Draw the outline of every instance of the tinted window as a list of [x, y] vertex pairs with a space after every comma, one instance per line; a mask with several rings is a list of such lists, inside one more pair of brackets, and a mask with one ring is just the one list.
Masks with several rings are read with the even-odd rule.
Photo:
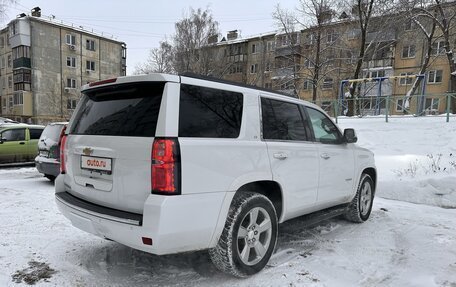
[[239, 93], [188, 85], [181, 85], [180, 102], [179, 129], [179, 136], [184, 137], [226, 138], [237, 138], [240, 132], [243, 104], [243, 95]]
[[262, 98], [261, 102], [262, 104], [262, 114], [263, 136], [264, 139], [279, 140], [302, 141], [308, 141], [303, 117], [297, 104]]
[[24, 141], [25, 139], [25, 129], [10, 129], [12, 130], [7, 130], [2, 133], [1, 136], [3, 141]]
[[335, 124], [325, 115], [319, 111], [311, 108], [307, 108], [307, 112], [308, 112], [311, 123], [314, 133], [316, 141], [324, 143], [333, 144], [337, 144], [341, 142], [341, 136], [339, 131]]
[[155, 133], [161, 101], [164, 87], [164, 83], [130, 83], [132, 84], [115, 85], [96, 89], [85, 92], [72, 125], [70, 132], [72, 134], [95, 135], [153, 137]]
[[42, 138], [45, 139], [51, 139], [56, 142], [59, 140], [63, 125], [57, 125], [53, 124], [55, 125], [47, 125], [42, 133]]
[[30, 138], [31, 140], [35, 139], [39, 139], [43, 131], [43, 129], [29, 129], [30, 134]]

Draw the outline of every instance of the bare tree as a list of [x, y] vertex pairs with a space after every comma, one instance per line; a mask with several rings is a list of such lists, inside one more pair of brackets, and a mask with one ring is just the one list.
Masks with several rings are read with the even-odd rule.
[[[454, 92], [456, 91], [456, 60], [454, 55], [455, 43], [450, 40], [454, 37], [454, 33], [456, 29], [456, 1], [436, 0], [423, 0], [424, 4], [419, 9], [418, 15], [426, 17], [434, 21], [439, 29], [437, 37], [443, 38], [443, 48], [448, 61], [449, 68], [451, 76], [450, 77], [450, 86], [449, 91]], [[452, 102], [452, 107], [453, 113], [456, 109], [456, 101], [453, 97]]]
[[[434, 37], [436, 30], [436, 18], [433, 18], [420, 15], [420, 9], [426, 9], [426, 2], [419, 0], [402, 0], [400, 6], [402, 14], [408, 15], [405, 20], [404, 25], [414, 26], [416, 33], [410, 34], [415, 40], [424, 37], [425, 43], [423, 47], [423, 52], [422, 61], [417, 75], [424, 75], [431, 63], [432, 48], [435, 41]], [[413, 82], [411, 88], [406, 93], [404, 104], [404, 109], [409, 109], [411, 97], [415, 94], [421, 83], [424, 79], [421, 77], [416, 77]], [[434, 9], [434, 15], [436, 15], [436, 11]]]
[[[333, 65], [335, 60], [335, 54], [336, 44], [338, 36], [333, 37], [327, 36], [331, 40], [324, 42], [323, 39], [324, 35], [331, 29], [328, 27], [334, 15], [335, 1], [321, 0], [299, 0], [299, 6], [296, 10], [297, 14], [282, 9], [277, 5], [276, 10], [273, 16], [286, 37], [289, 53], [279, 53], [286, 62], [289, 62], [284, 65], [290, 67], [293, 74], [291, 79], [294, 83], [295, 93], [297, 94], [299, 79], [305, 78], [306, 81], [310, 80], [312, 84], [312, 101], [316, 102], [318, 95], [318, 88], [325, 77], [334, 71]], [[303, 40], [299, 39], [298, 35], [304, 36]], [[303, 35], [299, 29], [298, 28], [303, 29]], [[283, 65], [278, 66], [283, 68]]]
[[11, 5], [19, 3], [19, 1], [17, 0], [1, 0], [0, 3], [0, 20], [3, 21], [6, 19], [7, 19], [7, 12], [10, 6]]
[[208, 48], [208, 41], [209, 37], [219, 34], [218, 29], [218, 23], [213, 19], [210, 9], [203, 10], [199, 8], [196, 10], [190, 8], [188, 17], [186, 16], [175, 24], [174, 47], [174, 70], [179, 73], [188, 72], [192, 72], [204, 75], [209, 75], [213, 73], [213, 69], [212, 65], [213, 61], [213, 49]]
[[145, 63], [136, 66], [134, 74], [138, 74], [161, 73], [172, 73], [174, 72], [172, 63], [173, 59], [173, 47], [166, 41], [162, 41], [164, 42], [160, 42], [160, 46], [158, 48], [154, 48], [150, 50], [149, 56]]

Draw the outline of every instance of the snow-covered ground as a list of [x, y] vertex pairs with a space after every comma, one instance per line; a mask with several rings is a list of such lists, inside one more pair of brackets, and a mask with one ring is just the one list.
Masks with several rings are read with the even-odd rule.
[[201, 252], [164, 256], [157, 256], [134, 250], [116, 243], [100, 239], [74, 228], [58, 211], [54, 203], [53, 185], [32, 168], [0, 168], [0, 286], [25, 285], [23, 276], [33, 271], [42, 277], [50, 277], [38, 281], [36, 285], [51, 286], [163, 286], [169, 285], [188, 286], [434, 286], [456, 287], [456, 208], [456, 118], [451, 118], [449, 123], [445, 123], [445, 118], [429, 117], [425, 118], [392, 118], [388, 124], [381, 118], [339, 119], [341, 127], [353, 127], [358, 131], [359, 144], [373, 150], [376, 154], [379, 176], [378, 190], [371, 218], [365, 224], [352, 224], [339, 219], [330, 220], [310, 228], [299, 218], [282, 224], [276, 253], [265, 270], [251, 278], [241, 279], [232, 278], [216, 271], [205, 252]]

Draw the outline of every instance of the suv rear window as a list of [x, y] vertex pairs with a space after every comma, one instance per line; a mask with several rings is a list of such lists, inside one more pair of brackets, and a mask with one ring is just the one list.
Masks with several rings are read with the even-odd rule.
[[225, 138], [237, 138], [240, 132], [243, 104], [243, 94], [235, 92], [182, 84], [180, 94], [179, 135], [181, 137]]
[[70, 130], [70, 134], [88, 135], [121, 136], [154, 137], [165, 83], [153, 82], [155, 83], [145, 82], [143, 83], [132, 83], [98, 88], [89, 90], [85, 92]]

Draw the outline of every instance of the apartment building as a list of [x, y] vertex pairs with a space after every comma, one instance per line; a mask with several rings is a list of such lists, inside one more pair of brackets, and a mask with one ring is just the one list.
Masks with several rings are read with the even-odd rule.
[[[224, 49], [228, 70], [223, 75], [224, 79], [232, 80], [280, 91], [307, 100], [314, 100], [324, 108], [328, 108], [342, 93], [348, 91], [348, 84], [344, 91], [340, 91], [340, 81], [352, 78], [357, 61], [360, 37], [360, 30], [356, 21], [344, 13], [319, 27], [314, 27], [289, 33], [275, 32], [244, 38], [240, 38], [236, 31], [232, 31], [219, 42], [210, 44], [216, 49]], [[374, 19], [367, 34], [366, 53], [361, 71], [360, 78], [388, 78], [381, 81], [365, 81], [358, 84], [360, 99], [358, 105], [370, 113], [385, 112], [386, 105], [385, 96], [391, 97], [390, 114], [402, 114], [405, 108], [403, 96], [411, 89], [414, 78], [394, 78], [394, 76], [414, 75], [418, 74], [425, 54], [426, 38], [416, 25], [400, 16], [391, 15]], [[448, 92], [450, 85], [450, 70], [443, 46], [443, 41], [437, 28], [433, 41], [430, 61], [424, 78], [425, 84], [418, 87], [416, 94], [426, 93], [424, 108], [428, 114], [445, 112], [446, 106], [445, 97], [440, 95]], [[412, 101], [410, 107], [411, 111], [417, 110], [418, 102]], [[318, 40], [320, 48], [318, 58], [316, 48]], [[452, 41], [456, 43], [456, 35]], [[320, 67], [316, 71], [315, 66]]]
[[0, 31], [0, 114], [4, 117], [8, 117], [22, 122], [35, 123], [46, 123], [51, 121], [68, 120], [72, 113], [79, 99], [81, 86], [90, 82], [126, 74], [126, 44], [85, 30], [81, 27], [75, 27], [63, 24], [47, 17], [42, 17], [40, 8], [36, 7], [32, 10], [30, 15], [20, 14]]

